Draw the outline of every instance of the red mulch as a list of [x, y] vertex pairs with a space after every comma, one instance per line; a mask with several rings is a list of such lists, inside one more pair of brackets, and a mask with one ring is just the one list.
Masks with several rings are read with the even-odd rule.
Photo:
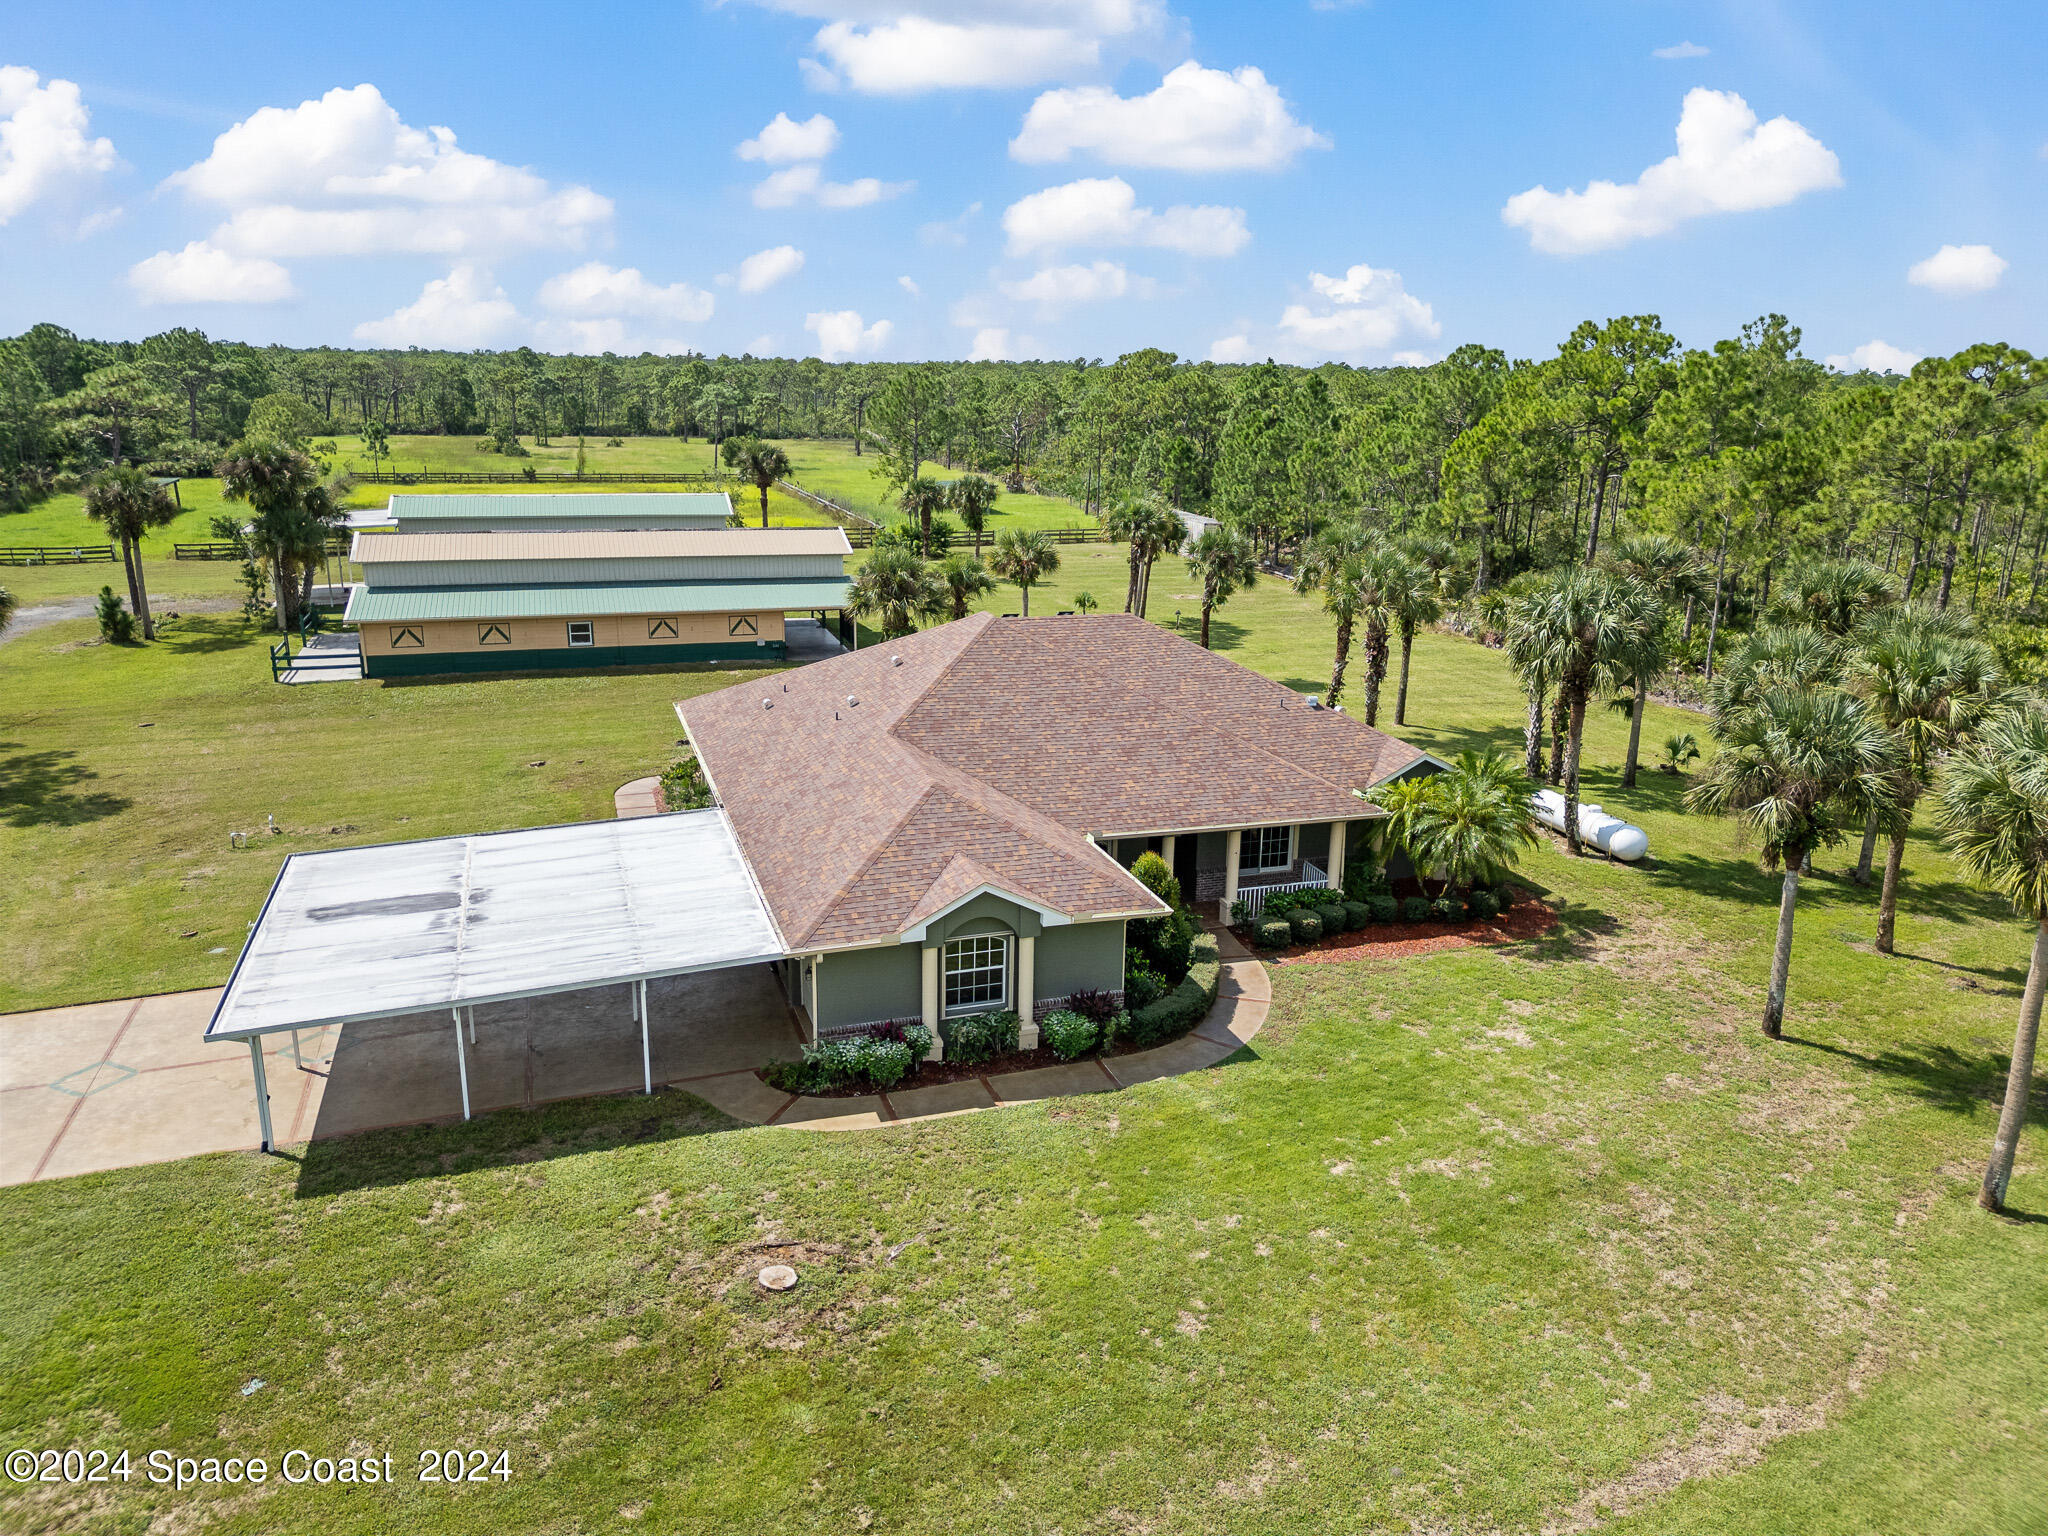
[[1238, 934], [1258, 959], [1270, 964], [1329, 963], [1380, 958], [1390, 959], [1470, 947], [1493, 946], [1538, 937], [1558, 922], [1558, 912], [1538, 900], [1524, 899], [1493, 920], [1469, 920], [1453, 925], [1436, 922], [1378, 924], [1274, 952], [1254, 949], [1249, 933]]

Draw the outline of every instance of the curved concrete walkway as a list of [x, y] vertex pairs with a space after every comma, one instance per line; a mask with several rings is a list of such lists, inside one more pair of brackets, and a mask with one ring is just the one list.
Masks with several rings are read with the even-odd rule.
[[657, 797], [660, 780], [658, 776], [648, 776], [627, 782], [614, 792], [615, 819], [628, 819], [655, 815], [660, 813]]
[[1272, 996], [1267, 970], [1226, 930], [1212, 929], [1223, 965], [1217, 1001], [1199, 1025], [1186, 1036], [1153, 1049], [1110, 1058], [1091, 1058], [1023, 1072], [979, 1077], [923, 1088], [914, 1087], [859, 1097], [825, 1098], [787, 1094], [768, 1085], [752, 1070], [693, 1080], [686, 1089], [743, 1122], [826, 1131], [863, 1130], [894, 1123], [931, 1119], [1053, 1098], [1112, 1091], [1213, 1066], [1233, 1055], [1255, 1036], [1266, 1020]]

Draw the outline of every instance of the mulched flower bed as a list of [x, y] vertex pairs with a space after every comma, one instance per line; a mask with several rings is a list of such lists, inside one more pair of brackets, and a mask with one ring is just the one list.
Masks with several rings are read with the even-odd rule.
[[[1047, 1067], [1083, 1063], [1097, 1059], [1112, 1059], [1154, 1047], [1140, 1047], [1121, 1039], [1107, 1052], [1088, 1052], [1065, 1063], [1047, 1046], [1014, 1052], [983, 1063], [970, 1064], [939, 1061], [926, 1062], [887, 1091], [896, 1092], [995, 1077]], [[871, 1087], [853, 1085], [817, 1091], [805, 1096], [830, 1099], [870, 1097], [878, 1091]], [[758, 1068], [756, 1075], [768, 1080]]]
[[1261, 961], [1274, 964], [1329, 963], [1378, 958], [1397, 958], [1469, 947], [1492, 946], [1537, 937], [1556, 925], [1559, 913], [1540, 901], [1524, 898], [1497, 918], [1448, 924], [1437, 922], [1377, 924], [1277, 951], [1257, 950], [1248, 931], [1237, 931], [1237, 936]]

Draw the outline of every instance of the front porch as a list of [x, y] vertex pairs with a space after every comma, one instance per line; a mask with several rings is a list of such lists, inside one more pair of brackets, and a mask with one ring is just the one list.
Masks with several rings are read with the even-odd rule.
[[1280, 822], [1234, 828], [1208, 828], [1099, 839], [1106, 850], [1128, 869], [1145, 852], [1157, 853], [1174, 872], [1189, 906], [1226, 924], [1232, 921], [1232, 907], [1241, 901], [1252, 914], [1278, 892], [1311, 889], [1342, 889], [1348, 843], [1367, 834], [1370, 817], [1349, 821]]

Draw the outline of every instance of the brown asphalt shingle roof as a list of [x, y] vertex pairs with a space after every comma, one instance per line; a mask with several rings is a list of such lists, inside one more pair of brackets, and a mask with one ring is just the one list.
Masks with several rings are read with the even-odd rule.
[[1310, 710], [1300, 694], [1129, 615], [1004, 618], [982, 615], [677, 705], [785, 937], [793, 948], [823, 948], [892, 938], [984, 883], [1075, 916], [1154, 911], [1155, 898], [1087, 838], [1291, 821], [1366, 818], [1380, 813], [1357, 793], [1421, 761], [1422, 752], [1336, 711]]

